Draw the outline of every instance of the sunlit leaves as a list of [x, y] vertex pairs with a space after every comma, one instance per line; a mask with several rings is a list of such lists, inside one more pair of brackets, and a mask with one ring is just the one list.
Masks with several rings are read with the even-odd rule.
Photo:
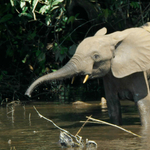
[[21, 1], [20, 3], [20, 7], [23, 8], [26, 4], [26, 2], [25, 1]]
[[22, 63], [26, 63], [27, 60], [29, 56], [29, 55], [28, 53], [22, 61]]
[[[18, 2], [20, 5], [20, 9], [21, 7], [22, 12], [19, 12], [19, 17], [24, 16], [29, 17], [27, 18], [31, 18], [35, 20], [36, 20], [36, 17], [37, 13], [43, 15], [44, 15], [46, 25], [49, 26], [51, 24], [52, 20], [52, 17], [54, 20], [56, 18], [59, 19], [64, 16], [62, 15], [65, 10], [64, 7], [62, 10], [63, 4], [60, 8], [60, 3], [62, 3], [65, 1], [63, 0], [25, 0], [27, 1], [22, 0], [18, 1], [14, 0], [10, 0], [12, 6], [18, 9], [15, 10], [19, 9], [18, 6]], [[56, 29], [57, 32], [59, 32], [63, 30], [59, 28], [60, 29]], [[55, 16], [56, 17], [54, 19], [53, 17], [54, 14]], [[60, 13], [57, 12], [61, 11], [60, 12]]]
[[[68, 17], [66, 17], [65, 12], [66, 12], [64, 0], [19, 0], [21, 1], [15, 0], [10, 0], [12, 6], [16, 8], [15, 9], [19, 10], [19, 12], [18, 16], [21, 17], [27, 17], [27, 20], [32, 22], [34, 18], [34, 21], [40, 21], [38, 23], [45, 26], [45, 25], [52, 29], [51, 30], [50, 34], [55, 34], [60, 32], [64, 30], [67, 22], [68, 21]], [[22, 63], [28, 63], [28, 58], [30, 58], [30, 55], [34, 55], [36, 58], [41, 67], [42, 71], [45, 70], [44, 63], [46, 59], [46, 54], [43, 47], [44, 44], [40, 41], [40, 43], [35, 44], [32, 48], [32, 53], [26, 54], [22, 59]], [[57, 50], [55, 52], [56, 60], [58, 60], [62, 62], [67, 56], [68, 50], [68, 48], [64, 46], [60, 46], [58, 49], [58, 46], [54, 46], [53, 49]], [[25, 37], [27, 42], [31, 42], [35, 40], [35, 39], [38, 35], [36, 28], [33, 32], [33, 30], [29, 31], [26, 31], [26, 37]], [[12, 57], [13, 53], [10, 53], [8, 49], [8, 55]]]
[[64, 1], [65, 0], [55, 0], [52, 2], [52, 6], [57, 5], [60, 3]]
[[39, 13], [43, 14], [46, 13], [47, 13], [51, 6], [49, 5], [45, 5], [41, 7], [39, 11]]
[[46, 25], [49, 26], [51, 22], [51, 16], [49, 15], [47, 15], [45, 19]]
[[32, 0], [32, 8], [34, 9], [36, 6], [39, 0]]
[[25, 13], [21, 13], [20, 12], [19, 17], [24, 16], [28, 17], [29, 18], [33, 18], [33, 15], [29, 14], [31, 13], [27, 13], [23, 12]]
[[11, 5], [14, 6], [15, 6], [14, 0], [10, 0]]

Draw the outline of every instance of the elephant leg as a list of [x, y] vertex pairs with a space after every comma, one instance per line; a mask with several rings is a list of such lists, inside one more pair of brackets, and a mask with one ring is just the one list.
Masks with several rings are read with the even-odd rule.
[[105, 92], [107, 103], [109, 116], [111, 120], [111, 122], [115, 124], [120, 125], [122, 124], [122, 117], [121, 113], [120, 100], [118, 96], [118, 87], [115, 85], [119, 84], [117, 82], [118, 80], [117, 79], [113, 77], [112, 73], [111, 72], [109, 73], [105, 76], [103, 78]]
[[150, 127], [150, 95], [149, 93], [146, 97], [138, 101], [137, 103], [140, 115], [142, 126], [144, 126], [146, 128]]
[[120, 125], [122, 124], [122, 118], [121, 111], [120, 102], [118, 98], [117, 99], [117, 95], [115, 99], [115, 96], [109, 97], [110, 96], [106, 96], [108, 109], [109, 116], [111, 120], [111, 122], [115, 124]]
[[142, 127], [143, 125], [146, 129], [149, 125], [150, 127], [150, 94], [148, 82], [146, 72], [142, 73], [143, 72], [136, 74], [138, 75], [137, 78], [138, 79], [137, 81], [135, 76], [135, 80], [132, 81], [132, 83], [133, 87], [137, 87], [132, 89], [134, 97], [134, 100], [137, 104], [139, 111], [141, 121]]

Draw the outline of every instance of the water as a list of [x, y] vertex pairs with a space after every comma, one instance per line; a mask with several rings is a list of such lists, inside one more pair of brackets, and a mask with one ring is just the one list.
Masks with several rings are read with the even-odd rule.
[[[41, 102], [37, 103], [33, 103], [24, 105], [18, 105], [11, 107], [11, 105], [8, 107], [0, 107], [0, 149], [9, 150], [9, 149], [16, 150], [58, 150], [62, 149], [58, 143], [60, 131], [51, 123], [39, 117], [33, 106], [34, 105], [41, 114], [46, 117], [52, 120], [59, 126], [67, 130], [71, 133], [75, 135], [79, 129], [83, 125], [79, 121], [83, 120], [84, 121], [86, 120], [86, 116], [92, 115], [93, 118], [109, 121], [107, 110], [106, 108], [103, 112], [100, 105], [94, 105], [98, 102], [92, 102], [94, 106], [90, 106], [80, 107], [75, 105], [69, 104], [63, 104], [59, 105], [52, 103]], [[84, 140], [87, 138], [90, 140], [94, 140], [98, 145], [98, 150], [105, 149], [124, 149], [122, 150], [131, 149], [147, 149], [150, 142], [147, 133], [143, 131], [139, 121], [139, 117], [136, 108], [133, 103], [125, 100], [122, 104], [123, 117], [124, 123], [123, 127], [137, 134], [143, 135], [143, 138], [139, 138], [116, 128], [106, 125], [86, 124], [79, 134]], [[75, 150], [75, 148], [65, 148], [68, 150]], [[13, 107], [13, 111], [11, 111]]]

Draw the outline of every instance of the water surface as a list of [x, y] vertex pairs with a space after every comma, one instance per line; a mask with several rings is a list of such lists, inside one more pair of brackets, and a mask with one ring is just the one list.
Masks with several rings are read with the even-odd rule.
[[[39, 117], [33, 106], [34, 105], [41, 114], [46, 117], [52, 120], [59, 126], [67, 130], [71, 133], [75, 135], [79, 129], [83, 125], [78, 121], [85, 121], [87, 116], [92, 115], [93, 118], [104, 120], [109, 122], [108, 114], [107, 109], [101, 109], [101, 106], [94, 104], [98, 104], [98, 102], [92, 102], [93, 106], [89, 106], [81, 107], [75, 105], [69, 104], [62, 104], [60, 105], [52, 103], [44, 102], [33, 103], [22, 105], [18, 105], [11, 107], [11, 105], [8, 107], [0, 107], [0, 149], [32, 150], [60, 150], [61, 148], [58, 142], [59, 138], [60, 131], [51, 123]], [[98, 150], [101, 149], [131, 149], [146, 149], [149, 145], [148, 138], [140, 138], [132, 135], [116, 128], [106, 125], [86, 124], [79, 134], [84, 140], [87, 138], [90, 140], [94, 140], [98, 145]], [[123, 127], [137, 134], [145, 134], [141, 127], [139, 118], [137, 110], [133, 103], [128, 101], [123, 101], [122, 104], [123, 120], [124, 124]], [[74, 150], [69, 148], [66, 150]], [[13, 107], [13, 111], [11, 111]]]

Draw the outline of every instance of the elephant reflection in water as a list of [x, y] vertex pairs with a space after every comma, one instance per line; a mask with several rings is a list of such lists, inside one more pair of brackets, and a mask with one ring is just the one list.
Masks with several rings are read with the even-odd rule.
[[84, 84], [88, 79], [103, 77], [105, 92], [107, 103], [109, 116], [113, 123], [118, 124], [122, 124], [121, 110], [120, 105], [120, 99], [126, 99], [133, 100], [137, 104], [142, 124], [144, 127], [148, 127], [150, 124], [150, 98], [148, 80], [150, 76], [149, 70], [150, 68], [150, 23], [147, 23], [141, 27], [131, 28], [122, 31], [118, 31], [110, 34], [106, 34], [107, 30], [105, 27], [99, 30], [94, 36], [86, 38], [79, 44], [74, 55], [67, 64], [57, 71], [43, 76], [39, 78], [32, 83], [27, 90], [25, 94], [31, 97], [31, 94], [36, 87], [42, 83], [51, 80], [56, 80], [73, 77], [80, 74], [85, 76]]

